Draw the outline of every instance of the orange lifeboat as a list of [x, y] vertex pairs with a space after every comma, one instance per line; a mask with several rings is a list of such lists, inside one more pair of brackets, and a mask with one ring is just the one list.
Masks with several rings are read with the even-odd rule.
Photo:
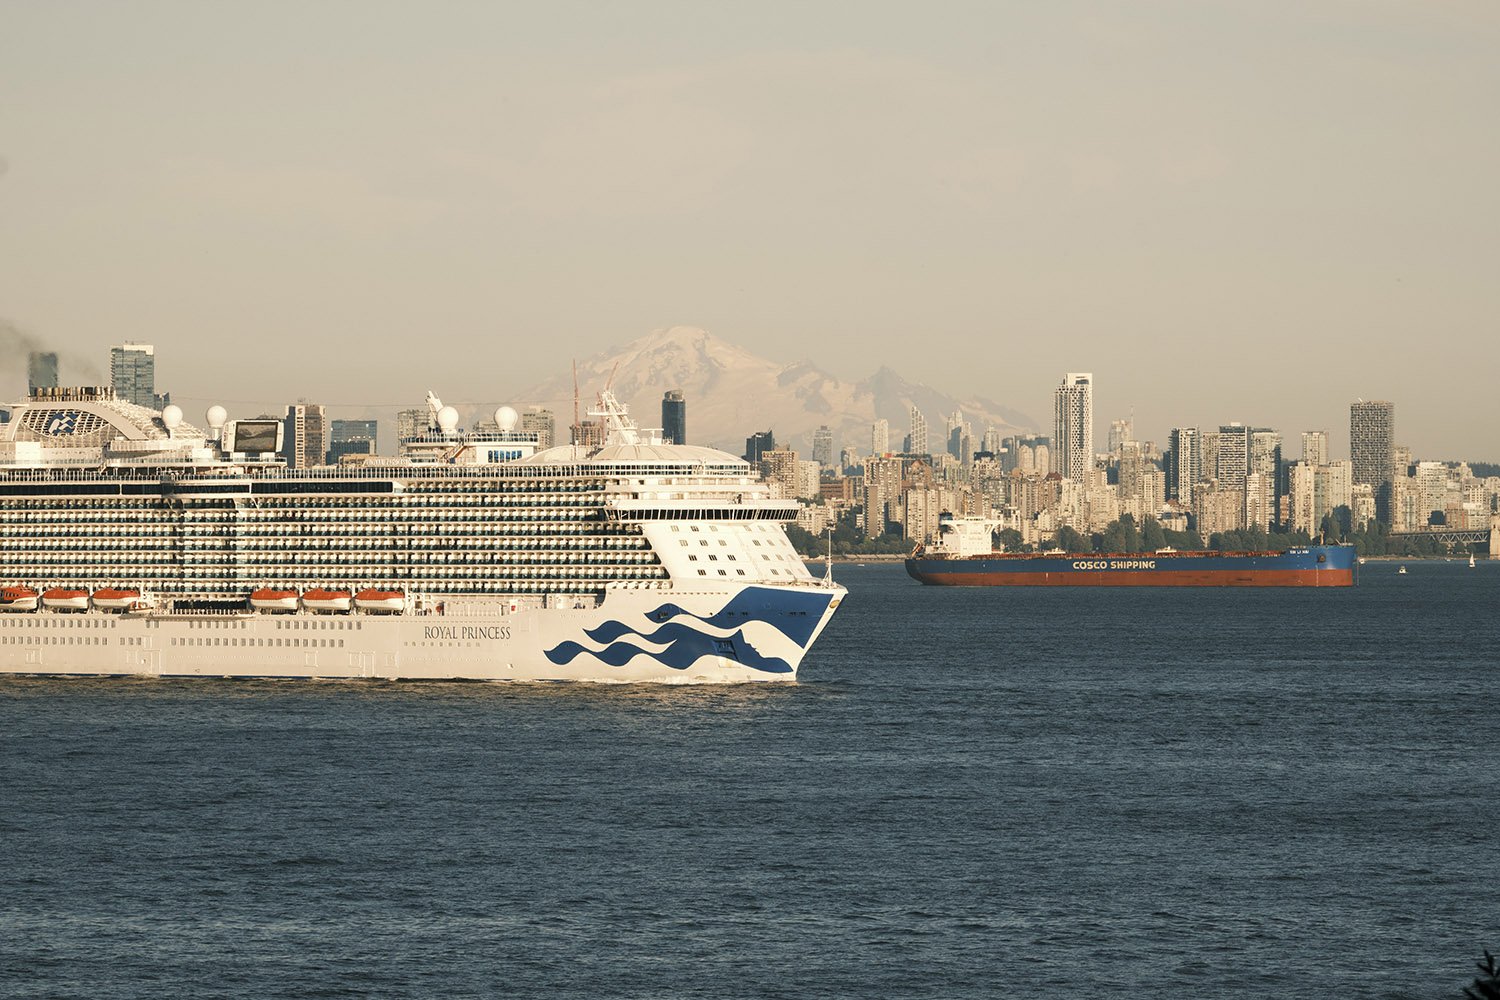
[[34, 611], [38, 608], [39, 596], [36, 590], [22, 586], [5, 586], [0, 588], [0, 612], [29, 612]]
[[65, 588], [48, 588], [41, 596], [41, 601], [44, 608], [61, 611], [86, 611], [88, 607], [89, 595], [88, 590]]
[[252, 592], [250, 599], [251, 607], [258, 611], [277, 613], [290, 613], [297, 611], [299, 595], [296, 590], [281, 590], [269, 588], [261, 588]]
[[131, 588], [103, 588], [93, 592], [92, 598], [95, 609], [109, 611], [122, 611], [144, 604], [140, 590]]
[[351, 609], [352, 604], [350, 592], [343, 590], [312, 589], [302, 594], [302, 601], [304, 608], [311, 611], [323, 613], [348, 613]]
[[356, 594], [354, 600], [355, 607], [364, 612], [391, 613], [398, 613], [406, 610], [406, 601], [404, 592], [396, 590], [363, 589]]

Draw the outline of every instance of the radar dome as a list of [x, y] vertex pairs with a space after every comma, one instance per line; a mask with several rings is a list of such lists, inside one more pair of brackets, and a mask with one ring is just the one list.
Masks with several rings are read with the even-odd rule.
[[519, 415], [516, 410], [509, 406], [501, 406], [494, 412], [494, 419], [500, 432], [510, 432], [514, 430], [519, 420]]
[[444, 406], [438, 411], [437, 418], [440, 429], [445, 433], [453, 433], [456, 429], [459, 417], [457, 410], [451, 406]]
[[217, 405], [210, 406], [205, 414], [207, 423], [212, 429], [217, 430], [223, 427], [227, 420], [227, 411], [223, 406]]
[[163, 409], [161, 417], [164, 426], [170, 431], [174, 430], [181, 425], [183, 418], [183, 410], [174, 404], [169, 404]]

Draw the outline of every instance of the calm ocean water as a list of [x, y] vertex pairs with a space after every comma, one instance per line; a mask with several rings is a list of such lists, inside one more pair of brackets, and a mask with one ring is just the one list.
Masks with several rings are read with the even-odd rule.
[[836, 569], [852, 594], [793, 685], [729, 689], [0, 679], [0, 995], [8, 997], [356, 997], [547, 995], [580, 997], [1458, 997], [1482, 948], [1500, 949], [1500, 698], [1500, 566], [1411, 562], [1408, 576], [1371, 563], [1356, 591], [922, 589], [891, 564]]

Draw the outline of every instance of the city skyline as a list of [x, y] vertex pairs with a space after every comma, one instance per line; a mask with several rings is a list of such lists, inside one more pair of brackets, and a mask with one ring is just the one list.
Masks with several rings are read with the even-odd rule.
[[[1286, 435], [1286, 441], [1293, 443], [1311, 433], [1317, 434], [1324, 453], [1353, 457], [1349, 417], [1342, 407], [1367, 401], [1356, 396], [1333, 410], [1321, 410], [1321, 417], [1299, 427], [1266, 411], [1276, 404], [1268, 400], [1251, 410], [1264, 415], [1263, 424]], [[1089, 404], [1092, 410], [1091, 441], [1102, 441], [1116, 433], [1121, 425], [1132, 427], [1136, 441], [1153, 442], [1166, 452], [1173, 433], [1180, 428], [1214, 429], [1244, 421], [1219, 417], [1197, 421], [1181, 420], [1160, 428], [1141, 427], [1139, 418], [1119, 418], [1094, 403], [1098, 383], [1089, 374]], [[99, 347], [93, 352], [104, 359], [104, 364], [92, 364], [88, 350], [80, 350], [75, 357], [65, 357], [61, 366], [63, 385], [84, 384], [71, 376], [83, 372], [108, 383], [116, 357], [143, 355], [149, 359], [157, 384], [163, 381], [154, 371], [174, 371], [170, 355], [150, 344]], [[323, 402], [310, 390], [297, 395], [297, 401], [318, 400], [332, 419], [376, 419], [393, 435], [399, 435], [397, 412], [413, 407], [421, 393], [400, 401], [370, 402], [337, 401]], [[167, 394], [183, 406], [190, 419], [200, 418], [209, 405], [225, 405], [238, 417], [284, 412], [290, 401], [264, 397], [257, 399], [201, 395], [191, 391]], [[1500, 445], [1476, 454], [1461, 453], [1448, 436], [1439, 434], [1433, 447], [1413, 443], [1406, 430], [1412, 422], [1403, 408], [1402, 431], [1391, 444], [1406, 447], [1415, 455], [1434, 461], [1500, 462]], [[500, 395], [474, 400], [452, 399], [469, 424], [486, 421], [495, 405], [502, 404], [563, 412], [572, 401], [550, 397], [547, 406], [516, 397]], [[4, 402], [20, 401], [26, 392], [31, 359], [23, 354], [18, 362], [0, 370], [0, 377], [12, 384]], [[871, 447], [868, 424], [858, 435], [834, 436], [835, 452], [851, 445], [858, 451]], [[1026, 430], [1044, 436], [1056, 436], [1055, 418], [1047, 424], [1031, 413], [1032, 425]], [[720, 441], [699, 441], [736, 452], [746, 427]], [[903, 424], [919, 415], [926, 424], [931, 418], [926, 411], [914, 406], [904, 412]], [[643, 426], [652, 425], [657, 414], [647, 409], [635, 414]], [[907, 435], [891, 434], [886, 451], [898, 450]], [[1049, 381], [1052, 410], [1056, 410], [1057, 375]], [[585, 402], [592, 395], [590, 385], [581, 386]], [[657, 399], [681, 390], [671, 389], [654, 394]], [[982, 420], [975, 429], [976, 439], [985, 431]], [[811, 450], [811, 436], [799, 446]], [[1135, 412], [1134, 403], [1124, 407], [1124, 412]], [[1102, 384], [1108, 396], [1109, 377]], [[944, 450], [942, 441], [935, 450]]]
[[302, 397], [389, 407], [437, 386], [453, 400], [496, 401], [513, 395], [583, 357], [658, 327], [691, 322], [790, 363], [805, 358], [846, 380], [884, 362], [961, 397], [984, 394], [1043, 419], [1055, 371], [1098, 371], [1097, 415], [1114, 420], [1134, 411], [1139, 436], [1161, 438], [1172, 425], [1241, 422], [1338, 431], [1326, 400], [1398, 399], [1405, 442], [1427, 455], [1495, 457], [1484, 392], [1457, 392], [1462, 372], [1494, 366], [1496, 175], [1500, 153], [1487, 95], [1500, 90], [1500, 12], [1480, 5], [1162, 5], [1132, 9], [1066, 2], [961, 6], [952, 17], [917, 17], [906, 5], [868, 4], [855, 19], [835, 6], [767, 5], [751, 11], [649, 4], [618, 10], [326, 3], [283, 17], [235, 7], [156, 2], [117, 6], [18, 5], [0, 47], [0, 86], [13, 95], [0, 157], [0, 296], [3, 318], [67, 360], [101, 343], [152, 342], [163, 352], [157, 378], [196, 410], [215, 396], [263, 407]]

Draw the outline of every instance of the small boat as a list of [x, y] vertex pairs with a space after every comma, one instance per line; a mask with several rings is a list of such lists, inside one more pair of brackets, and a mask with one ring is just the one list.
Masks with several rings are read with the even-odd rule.
[[406, 600], [404, 592], [396, 590], [363, 589], [354, 596], [354, 606], [363, 612], [398, 613], [406, 610]]
[[35, 590], [22, 586], [5, 586], [0, 588], [0, 612], [30, 612], [38, 609], [39, 595]]
[[1476, 563], [1473, 554], [1470, 554], [1468, 561], [1468, 568], [1476, 568]]
[[95, 591], [92, 596], [93, 603], [95, 610], [114, 611], [123, 611], [145, 605], [150, 602], [144, 600], [139, 590], [131, 588], [102, 588]]
[[295, 612], [298, 608], [299, 593], [294, 590], [280, 590], [268, 588], [261, 588], [252, 592], [250, 599], [251, 607], [258, 611], [277, 613], [286, 613]]
[[346, 613], [351, 610], [352, 602], [350, 592], [343, 590], [312, 589], [302, 594], [302, 603], [304, 608], [310, 611], [322, 613]]
[[1359, 565], [1366, 565], [1366, 557], [1358, 557], [1357, 561]]
[[1403, 575], [1407, 574], [1407, 569], [1403, 564], [1398, 570], [1398, 575]]
[[90, 593], [86, 590], [66, 588], [51, 588], [43, 592], [41, 599], [43, 607], [50, 610], [65, 611], [87, 611]]

